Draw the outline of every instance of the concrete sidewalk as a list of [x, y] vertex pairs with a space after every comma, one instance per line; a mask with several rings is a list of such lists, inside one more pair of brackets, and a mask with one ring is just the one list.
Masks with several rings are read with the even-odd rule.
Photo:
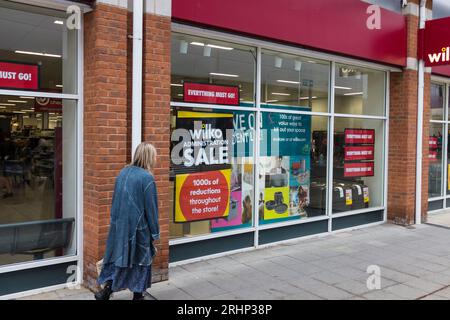
[[[168, 282], [155, 284], [149, 291], [158, 299], [351, 299], [450, 299], [450, 230], [428, 225], [421, 225], [413, 229], [388, 224], [384, 225], [290, 243], [171, 268]], [[93, 299], [93, 295], [87, 289], [75, 290], [66, 289], [38, 295], [31, 296], [24, 299]], [[366, 284], [369, 275], [366, 271], [369, 265], [379, 266], [381, 273], [381, 290], [369, 290]], [[131, 299], [131, 292], [120, 292], [115, 295], [114, 299]]]

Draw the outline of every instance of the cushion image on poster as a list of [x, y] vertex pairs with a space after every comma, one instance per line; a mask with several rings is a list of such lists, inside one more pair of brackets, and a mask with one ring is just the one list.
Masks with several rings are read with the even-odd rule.
[[216, 231], [215, 229], [221, 228], [226, 228], [230, 227], [239, 226], [242, 224], [242, 191], [234, 191], [236, 192], [231, 192], [229, 209], [229, 213], [227, 217], [223, 218], [218, 218], [211, 221], [212, 232]]

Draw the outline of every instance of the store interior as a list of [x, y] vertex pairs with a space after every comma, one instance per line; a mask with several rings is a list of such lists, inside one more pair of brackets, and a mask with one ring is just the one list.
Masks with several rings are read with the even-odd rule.
[[[0, 96], [0, 266], [31, 261], [74, 253], [75, 249], [76, 181], [76, 101], [60, 99], [56, 96], [61, 93], [76, 93], [77, 72], [76, 31], [72, 32], [65, 28], [66, 12], [52, 10], [5, 1], [0, 1], [0, 62], [16, 66], [38, 66], [38, 88], [7, 87], [0, 85], [3, 92]], [[52, 93], [55, 97], [34, 97], [32, 91]], [[13, 94], [17, 90], [22, 90], [23, 94]]]

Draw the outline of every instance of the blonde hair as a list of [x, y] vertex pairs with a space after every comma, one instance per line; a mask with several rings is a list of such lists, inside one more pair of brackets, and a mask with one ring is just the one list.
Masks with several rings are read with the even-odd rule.
[[136, 149], [131, 165], [135, 166], [140, 167], [152, 173], [153, 170], [156, 163], [157, 152], [155, 147], [150, 143], [145, 142], [141, 142]]

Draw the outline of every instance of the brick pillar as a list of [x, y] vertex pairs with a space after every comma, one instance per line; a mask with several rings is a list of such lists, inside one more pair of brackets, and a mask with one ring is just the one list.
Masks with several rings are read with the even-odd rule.
[[157, 149], [158, 155], [158, 163], [154, 173], [156, 178], [159, 197], [159, 205], [161, 240], [158, 245], [158, 254], [153, 265], [153, 281], [168, 280], [169, 232], [170, 194], [169, 190], [170, 142], [170, 86], [171, 70], [170, 63], [171, 23], [170, 16], [165, 16], [146, 13], [144, 19], [144, 59], [143, 120], [143, 140], [153, 143]]
[[[417, 54], [419, 21], [418, 12], [420, 0], [410, 0], [404, 12], [407, 20], [407, 54], [408, 60], [407, 67], [400, 73], [391, 73], [390, 86], [389, 152], [388, 193], [388, 220], [398, 224], [407, 225], [413, 224], [415, 220], [415, 202], [416, 192], [415, 188], [416, 180], [416, 155], [418, 92], [418, 67]], [[424, 116], [423, 159], [422, 194], [417, 196], [422, 196], [422, 213], [426, 212], [427, 203], [428, 179], [428, 134], [430, 111], [430, 73], [425, 75], [425, 97]], [[431, 4], [429, 0], [428, 5], [431, 9]]]
[[84, 225], [84, 286], [95, 290], [97, 274], [95, 263], [103, 257], [109, 226], [110, 209], [115, 178], [126, 163], [128, 153], [126, 144], [127, 136], [127, 9], [99, 3], [92, 12], [85, 14], [84, 45], [85, 59], [84, 82]]

